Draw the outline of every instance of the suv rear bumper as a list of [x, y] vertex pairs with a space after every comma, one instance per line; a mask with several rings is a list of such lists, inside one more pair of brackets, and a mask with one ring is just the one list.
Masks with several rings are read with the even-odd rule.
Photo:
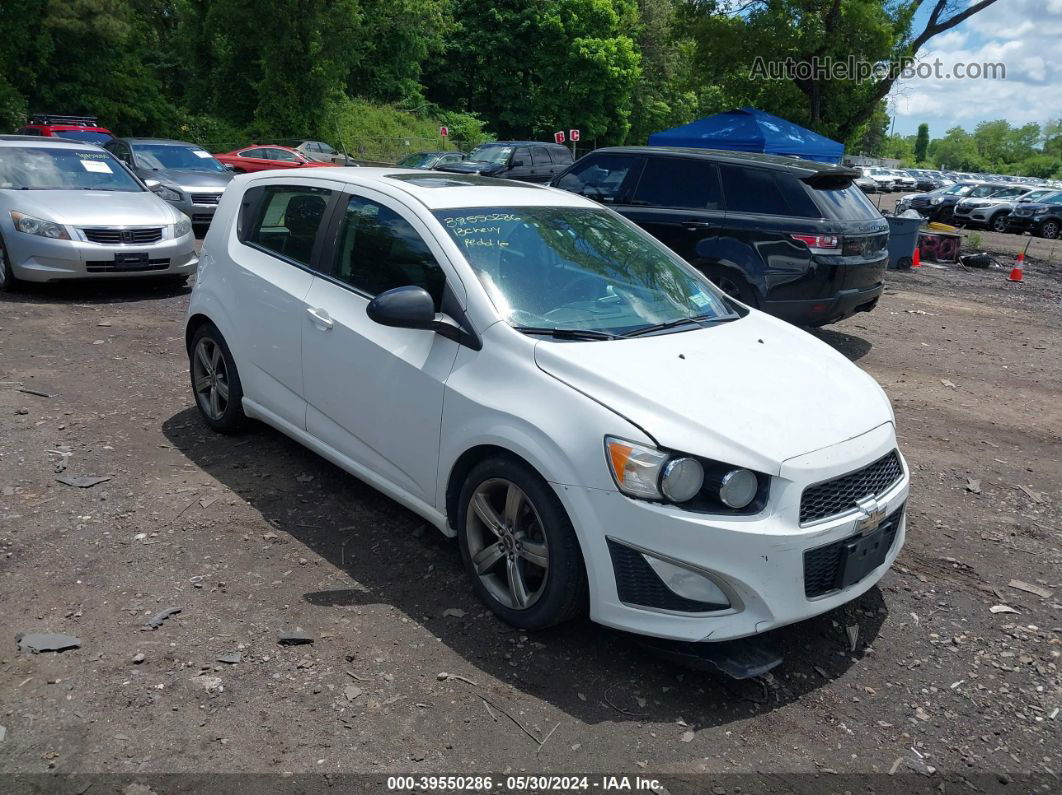
[[868, 288], [840, 290], [833, 297], [821, 299], [769, 301], [764, 302], [762, 310], [796, 325], [818, 326], [843, 320], [859, 312], [870, 311], [875, 307], [884, 289], [884, 284], [880, 283]]

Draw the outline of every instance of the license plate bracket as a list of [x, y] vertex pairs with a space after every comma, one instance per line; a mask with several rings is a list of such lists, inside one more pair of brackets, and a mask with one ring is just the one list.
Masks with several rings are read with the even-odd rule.
[[872, 571], [883, 564], [891, 547], [893, 534], [886, 531], [888, 527], [879, 527], [876, 531], [866, 536], [853, 539], [846, 543], [840, 587], [843, 589], [860, 581]]
[[116, 269], [131, 270], [149, 267], [149, 254], [146, 252], [141, 252], [135, 253], [131, 252], [115, 253], [115, 263]]

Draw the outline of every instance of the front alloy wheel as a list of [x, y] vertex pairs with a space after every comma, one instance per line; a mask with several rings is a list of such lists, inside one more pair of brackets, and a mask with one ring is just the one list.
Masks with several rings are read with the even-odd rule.
[[998, 233], [1005, 233], [1008, 227], [1007, 216], [1006, 214], [1000, 213], [992, 218], [991, 225], [992, 230]]
[[523, 462], [508, 456], [486, 458], [471, 468], [463, 484], [458, 500], [458, 514], [455, 522], [462, 559], [476, 595], [506, 622], [523, 629], [541, 629], [566, 621], [585, 611], [587, 603], [587, 582], [585, 566], [574, 528], [555, 491], [536, 471]]
[[502, 604], [513, 610], [525, 610], [533, 606], [542, 595], [548, 582], [549, 572], [548, 544], [539, 514], [524, 492], [515, 484], [500, 477], [481, 483], [472, 495], [466, 526], [468, 548], [476, 574], [486, 590]]
[[1041, 225], [1040, 232], [1044, 238], [1053, 240], [1058, 238], [1060, 230], [1058, 221], [1046, 221]]

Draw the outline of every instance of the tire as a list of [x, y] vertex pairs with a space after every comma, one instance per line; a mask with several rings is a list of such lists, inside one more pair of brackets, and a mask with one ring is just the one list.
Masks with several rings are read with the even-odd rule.
[[2, 238], [0, 238], [0, 293], [7, 292], [12, 292], [16, 290], [21, 286], [21, 282], [14, 275], [6, 247]]
[[1060, 230], [1059, 222], [1054, 220], [1047, 220], [1042, 223], [1039, 229], [1039, 235], [1044, 238], [1053, 240], [1058, 239]]
[[759, 306], [759, 301], [755, 290], [749, 282], [744, 277], [729, 270], [714, 270], [705, 274], [711, 282], [727, 295], [748, 306], [755, 308]]
[[201, 415], [208, 426], [216, 432], [226, 434], [238, 433], [247, 420], [242, 407], [242, 387], [234, 361], [222, 335], [213, 324], [206, 323], [196, 331], [190, 347], [190, 365], [189, 369], [193, 396]]
[[457, 523], [461, 556], [476, 595], [506, 622], [521, 629], [538, 630], [568, 621], [586, 612], [588, 588], [584, 562], [572, 524], [559, 499], [543, 478], [522, 462], [505, 457], [493, 457], [480, 462], [469, 472], [459, 495]]
[[913, 261], [912, 257], [901, 257], [896, 264], [896, 270], [908, 271], [912, 269], [913, 265]]
[[988, 226], [991, 231], [999, 233], [1006, 233], [1008, 229], [1007, 213], [998, 213], [990, 219]]
[[946, 207], [939, 210], [934, 220], [941, 223], [950, 224], [954, 223], [954, 208], [950, 207]]

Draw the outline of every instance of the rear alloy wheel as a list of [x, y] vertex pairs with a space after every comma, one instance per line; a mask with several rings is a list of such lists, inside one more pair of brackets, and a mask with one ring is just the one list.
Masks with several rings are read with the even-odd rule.
[[219, 331], [210, 323], [197, 330], [190, 349], [190, 370], [192, 387], [197, 406], [204, 419], [213, 430], [222, 433], [233, 433], [241, 427], [245, 419], [242, 407], [242, 387], [233, 359]]
[[998, 213], [990, 220], [990, 227], [994, 232], [1001, 233], [1005, 233], [1007, 230], [1007, 213]]
[[1045, 238], [1054, 240], [1058, 238], [1060, 229], [1058, 221], [1048, 220], [1043, 223], [1040, 228], [1040, 235]]
[[748, 306], [757, 307], [757, 301], [751, 286], [742, 278], [722, 271], [709, 276], [710, 281], [714, 284], [726, 295]]
[[560, 501], [547, 483], [526, 465], [506, 458], [491, 458], [475, 466], [466, 480], [459, 499], [458, 532], [462, 558], [477, 594], [492, 610], [509, 623], [524, 629], [542, 629], [573, 618], [584, 609], [587, 588], [584, 565], [574, 531]]

